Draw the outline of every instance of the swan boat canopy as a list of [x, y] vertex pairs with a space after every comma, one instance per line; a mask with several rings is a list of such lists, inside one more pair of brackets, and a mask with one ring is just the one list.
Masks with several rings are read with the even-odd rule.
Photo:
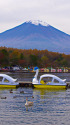
[[0, 74], [0, 88], [15, 88], [19, 86], [19, 82], [18, 84], [17, 79], [13, 79], [13, 78], [5, 74]]
[[62, 79], [54, 75], [50, 74], [45, 74], [40, 76], [39, 81], [37, 78], [39, 70], [37, 68], [36, 73], [32, 81], [32, 83], [35, 88], [41, 88], [54, 89], [65, 89], [67, 85], [66, 83], [66, 79]]

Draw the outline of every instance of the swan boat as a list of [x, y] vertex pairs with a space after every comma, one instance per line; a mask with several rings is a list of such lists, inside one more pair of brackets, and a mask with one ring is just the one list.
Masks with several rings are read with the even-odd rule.
[[39, 81], [37, 78], [39, 70], [37, 68], [36, 73], [32, 81], [32, 83], [35, 88], [40, 88], [38, 89], [42, 88], [53, 89], [65, 89], [67, 85], [66, 83], [66, 79], [62, 79], [54, 75], [50, 74], [45, 74], [40, 76]]
[[18, 87], [19, 86], [19, 82], [18, 84], [17, 79], [14, 79], [8, 75], [4, 74], [0, 74], [0, 88], [12, 88], [10, 89]]

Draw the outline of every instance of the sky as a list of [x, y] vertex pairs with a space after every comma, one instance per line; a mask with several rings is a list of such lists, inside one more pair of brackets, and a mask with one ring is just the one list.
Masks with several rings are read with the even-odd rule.
[[70, 35], [70, 0], [0, 0], [0, 33], [17, 26], [27, 21], [34, 20], [40, 20], [47, 23], [52, 26]]

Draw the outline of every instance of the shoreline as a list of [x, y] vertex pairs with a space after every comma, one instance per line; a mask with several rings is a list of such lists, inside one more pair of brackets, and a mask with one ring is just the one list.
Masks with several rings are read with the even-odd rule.
[[[0, 74], [2, 72], [7, 72], [20, 73], [35, 73], [37, 71], [28, 71], [16, 70], [0, 70]], [[39, 73], [70, 73], [70, 71], [66, 72], [61, 71], [63, 72], [54, 72], [48, 71], [50, 72], [44, 71], [39, 71]]]

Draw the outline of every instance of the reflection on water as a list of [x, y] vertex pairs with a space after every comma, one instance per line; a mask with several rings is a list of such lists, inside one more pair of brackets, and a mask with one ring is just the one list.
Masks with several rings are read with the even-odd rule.
[[[17, 88], [19, 89], [13, 89], [11, 94], [10, 91], [11, 90], [5, 90], [7, 89], [0, 90], [0, 97], [7, 97], [6, 99], [2, 99], [0, 98], [0, 124], [3, 125], [7, 124], [8, 125], [18, 125], [16, 124], [24, 125], [28, 125], [26, 124], [33, 125], [38, 125], [42, 124], [47, 125], [56, 125], [54, 124], [61, 125], [69, 125], [70, 121], [70, 89], [57, 91], [53, 90], [49, 91], [51, 90], [36, 89], [28, 88]], [[25, 107], [26, 97], [28, 97], [28, 101], [30, 101], [34, 103], [34, 105], [29, 107]]]
[[40, 89], [34, 88], [33, 92], [34, 94], [38, 94], [39, 93], [41, 98], [48, 97], [48, 94], [53, 95], [54, 94], [55, 95], [59, 93], [57, 92], [66, 92], [66, 89], [60, 89], [62, 90], [56, 89], [47, 89], [49, 90], [45, 89]]

